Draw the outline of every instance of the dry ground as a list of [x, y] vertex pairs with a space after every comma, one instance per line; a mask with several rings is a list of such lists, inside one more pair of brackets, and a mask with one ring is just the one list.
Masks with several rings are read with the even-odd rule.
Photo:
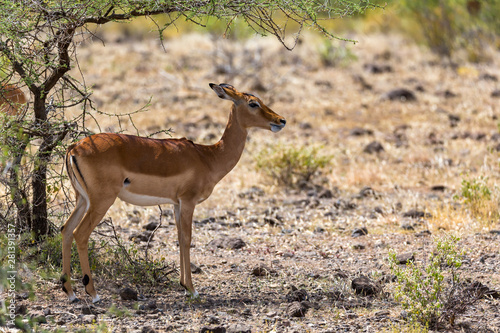
[[[147, 112], [132, 117], [141, 136], [172, 127], [174, 137], [185, 136], [197, 142], [214, 143], [222, 133], [231, 103], [218, 99], [207, 83], [230, 83], [240, 90], [256, 93], [277, 112], [287, 118], [287, 126], [281, 133], [253, 130], [240, 164], [216, 188], [211, 198], [196, 208], [192, 260], [202, 271], [193, 278], [201, 296], [200, 302], [189, 302], [175, 283], [153, 291], [125, 280], [107, 281], [97, 276], [97, 287], [103, 301], [87, 312], [87, 300], [78, 276], [74, 284], [82, 304], [68, 305], [57, 279], [39, 280], [35, 301], [24, 301], [32, 313], [46, 312], [49, 323], [41, 327], [71, 331], [81, 328], [95, 329], [104, 323], [111, 331], [124, 332], [146, 331], [145, 326], [160, 331], [200, 332], [204, 327], [228, 331], [323, 332], [398, 332], [407, 326], [401, 316], [402, 307], [392, 299], [393, 283], [383, 283], [384, 291], [375, 296], [358, 296], [350, 289], [351, 279], [364, 274], [378, 280], [390, 275], [387, 258], [391, 248], [400, 253], [414, 252], [417, 263], [426, 262], [433, 249], [432, 238], [448, 233], [460, 235], [460, 247], [467, 251], [461, 273], [472, 281], [478, 281], [495, 290], [500, 290], [499, 235], [489, 231], [500, 229], [497, 221], [489, 222], [474, 217], [454, 196], [460, 192], [462, 180], [486, 176], [495, 198], [499, 178], [498, 128], [500, 100], [491, 94], [500, 88], [500, 53], [493, 50], [490, 63], [450, 65], [399, 36], [357, 35], [358, 44], [347, 46], [356, 59], [334, 66], [325, 66], [319, 51], [325, 42], [314, 36], [307, 36], [294, 52], [285, 51], [274, 39], [257, 38], [244, 41], [229, 41], [197, 34], [166, 40], [164, 52], [157, 40], [125, 41], [106, 36], [106, 47], [97, 42], [81, 46], [78, 60], [88, 84], [94, 87], [93, 97], [100, 109], [109, 113], [131, 112], [152, 101]], [[312, 181], [331, 192], [324, 197], [312, 189], [293, 190], [280, 187], [256, 168], [255, 158], [262, 149], [276, 145], [293, 146], [321, 145], [321, 153], [332, 156], [331, 163]], [[500, 332], [499, 299], [483, 299], [458, 318], [452, 330], [474, 332]], [[157, 208], [140, 208], [117, 202], [108, 213], [126, 241], [133, 232], [142, 232], [142, 226], [160, 216]], [[154, 237], [151, 251], [178, 263], [176, 232], [171, 217], [166, 216]], [[310, 308], [303, 318], [290, 317], [287, 310], [293, 299], [290, 292], [294, 287], [306, 290]], [[207, 244], [222, 237], [241, 238], [247, 245], [240, 249], [213, 248]], [[390, 100], [385, 94], [397, 88], [407, 88], [415, 94], [416, 101]], [[144, 300], [121, 301], [117, 290], [126, 286], [138, 289]], [[120, 131], [116, 118], [99, 117], [101, 131]], [[276, 273], [256, 278], [251, 271], [262, 263]], [[378, 141], [385, 149], [378, 153], [365, 153], [364, 148], [372, 141]], [[404, 213], [414, 209], [431, 214], [422, 218], [404, 217]], [[127, 310], [126, 314], [105, 314], [112, 304]], [[367, 227], [368, 235], [352, 238], [353, 229]], [[126, 120], [121, 127], [128, 132], [137, 133]], [[89, 126], [99, 131], [89, 118]]]

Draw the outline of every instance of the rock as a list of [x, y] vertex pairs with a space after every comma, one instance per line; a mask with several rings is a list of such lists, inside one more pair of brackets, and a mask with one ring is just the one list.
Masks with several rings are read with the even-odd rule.
[[227, 332], [225, 327], [221, 326], [217, 326], [219, 327], [211, 328], [203, 327], [200, 331], [200, 333], [225, 333]]
[[303, 130], [308, 130], [313, 128], [313, 127], [310, 123], [306, 122], [302, 122], [300, 123], [299, 124], [299, 128]]
[[412, 222], [407, 221], [403, 221], [400, 227], [404, 230], [412, 231], [414, 230], [414, 226]]
[[287, 315], [290, 317], [303, 317], [305, 316], [308, 309], [309, 308], [305, 306], [300, 302], [296, 301], [289, 304], [289, 305], [286, 310]]
[[151, 236], [151, 241], [153, 238], [152, 234], [153, 235], [152, 231], [145, 231], [141, 233], [134, 233], [129, 236], [129, 240], [131, 240], [135, 242], [135, 243], [144, 242], [148, 242]]
[[198, 266], [192, 263], [191, 262], [190, 266], [192, 274], [198, 274], [202, 273], [202, 269]]
[[446, 186], [442, 185], [435, 185], [430, 188], [432, 190], [430, 191], [440, 192], [444, 192], [447, 188]]
[[228, 326], [226, 332], [229, 333], [251, 333], [251, 328], [247, 326], [240, 324], [233, 324]]
[[367, 135], [371, 136], [375, 133], [372, 131], [374, 130], [357, 127], [352, 129], [351, 130], [349, 133], [350, 136], [363, 136]]
[[138, 300], [138, 295], [137, 291], [131, 288], [130, 288], [127, 287], [120, 290], [119, 294], [122, 300]]
[[264, 190], [256, 186], [254, 186], [249, 189], [245, 191], [238, 194], [239, 197], [242, 198], [254, 199], [257, 197], [263, 197], [265, 194]]
[[409, 262], [411, 261], [415, 261], [415, 258], [413, 253], [402, 253], [404, 254], [400, 254], [396, 255], [396, 263], [399, 264], [405, 265]]
[[415, 234], [416, 237], [423, 237], [432, 235], [431, 231], [426, 229], [427, 230], [424, 230]]
[[364, 236], [368, 234], [368, 231], [366, 227], [362, 227], [354, 230], [353, 231], [351, 236], [355, 238], [357, 237]]
[[488, 81], [497, 82], [498, 80], [497, 76], [493, 74], [485, 73], [484, 73], [479, 76], [480, 81], [481, 80], [485, 80]]
[[366, 245], [362, 243], [356, 243], [352, 245], [352, 248], [355, 250], [364, 250], [366, 247]]
[[403, 217], [416, 218], [432, 218], [432, 215], [429, 213], [415, 209], [413, 209], [403, 213]]
[[280, 223], [281, 222], [277, 219], [273, 217], [265, 217], [264, 220], [264, 222], [268, 224], [272, 227], [275, 227], [279, 225]]
[[96, 316], [94, 314], [90, 314], [88, 315], [84, 315], [81, 320], [82, 320], [83, 323], [87, 324], [91, 324], [96, 322]]
[[495, 235], [500, 235], [500, 230], [490, 230], [489, 233]]
[[358, 195], [359, 197], [364, 198], [370, 196], [371, 196], [375, 197], [376, 195], [375, 191], [370, 187], [368, 186], [364, 186], [360, 191]]
[[398, 88], [400, 89], [395, 89], [387, 93], [382, 96], [383, 99], [388, 99], [392, 101], [398, 101], [405, 102], [416, 101], [416, 95], [411, 91], [405, 88]]
[[393, 71], [393, 69], [391, 65], [371, 64], [365, 64], [364, 63], [363, 68], [370, 73], [375, 74], [379, 74], [391, 72]]
[[328, 189], [324, 189], [318, 193], [318, 198], [321, 199], [329, 199], [334, 198], [334, 192]]
[[500, 97], [500, 89], [495, 89], [497, 90], [492, 91], [491, 96], [492, 97], [496, 98]]
[[151, 300], [146, 304], [146, 308], [152, 310], [157, 309], [157, 305], [155, 300]]
[[488, 297], [496, 299], [500, 299], [500, 292], [496, 290], [491, 289], [487, 286], [478, 281], [477, 281], [470, 283], [470, 285], [465, 290], [467, 294], [472, 294], [479, 298], [486, 298]]
[[381, 144], [377, 141], [373, 141], [367, 145], [363, 150], [363, 152], [370, 154], [383, 152], [385, 150]]
[[319, 226], [317, 226], [314, 230], [313, 232], [316, 233], [324, 233], [326, 231], [323, 227]]
[[374, 281], [365, 276], [360, 276], [360, 277], [353, 279], [351, 285], [352, 289], [358, 294], [365, 295], [365, 296], [377, 294], [380, 290], [380, 286]]
[[296, 287], [292, 286], [291, 290], [286, 296], [287, 301], [290, 302], [299, 302], [307, 300], [310, 297], [305, 289], [297, 289]]
[[342, 200], [344, 199], [339, 199], [334, 202], [334, 207], [338, 209], [351, 210], [357, 208], [357, 204], [353, 202]]
[[235, 238], [223, 237], [221, 238], [215, 239], [208, 243], [207, 247], [211, 248], [215, 248], [232, 249], [230, 250], [238, 249], [242, 248], [246, 246], [246, 244], [242, 239], [238, 238]]
[[26, 315], [27, 313], [27, 308], [26, 304], [19, 304], [21, 305], [16, 305], [15, 310], [15, 314], [20, 315]]
[[152, 221], [147, 224], [143, 226], [143, 229], [150, 231], [154, 231], [159, 225], [159, 222]]
[[450, 127], [456, 127], [460, 121], [461, 120], [460, 116], [451, 114], [449, 114], [448, 117], [450, 125]]
[[277, 272], [269, 267], [263, 264], [259, 264], [259, 265], [253, 268], [251, 274], [253, 276], [255, 276], [260, 277], [273, 275], [273, 276], [277, 275]]
[[93, 311], [93, 305], [90, 305], [90, 306], [82, 304], [75, 307], [75, 310], [77, 310], [77, 312], [81, 312], [84, 315], [90, 314], [94, 314]]

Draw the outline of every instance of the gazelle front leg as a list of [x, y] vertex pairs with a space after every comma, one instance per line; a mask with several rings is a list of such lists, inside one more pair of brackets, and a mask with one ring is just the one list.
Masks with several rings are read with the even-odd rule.
[[179, 203], [174, 205], [174, 210], [178, 234], [178, 238], [180, 250], [180, 283], [187, 291], [191, 296], [191, 298], [197, 298], [199, 295], [192, 284], [190, 254], [190, 250], [192, 233], [192, 220], [195, 204], [181, 200]]

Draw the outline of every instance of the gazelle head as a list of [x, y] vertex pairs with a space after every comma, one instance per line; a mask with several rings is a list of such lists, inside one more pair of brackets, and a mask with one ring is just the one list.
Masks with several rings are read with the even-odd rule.
[[238, 92], [233, 86], [223, 83], [219, 85], [210, 82], [210, 87], [215, 91], [219, 98], [230, 100], [234, 103], [235, 112], [241, 125], [246, 128], [252, 127], [256, 127], [265, 129], [269, 129], [274, 132], [278, 132], [285, 127], [286, 121], [284, 118], [277, 114], [268, 107], [257, 97], [251, 94]]

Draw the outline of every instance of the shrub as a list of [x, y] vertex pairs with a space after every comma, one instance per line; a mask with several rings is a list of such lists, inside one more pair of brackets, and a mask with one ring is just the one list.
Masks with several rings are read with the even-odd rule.
[[260, 152], [257, 157], [257, 168], [277, 180], [278, 184], [290, 187], [296, 187], [300, 184], [306, 182], [310, 182], [313, 176], [330, 163], [331, 157], [320, 153], [322, 148], [319, 146], [300, 146], [302, 147], [277, 145], [265, 149]]
[[[457, 50], [465, 50], [469, 61], [477, 62], [485, 60], [484, 55], [485, 46], [490, 45], [491, 41], [500, 30], [500, 25], [495, 14], [500, 10], [500, 1], [454, 0], [423, 0], [419, 1], [405, 0], [399, 3], [402, 14], [417, 24], [416, 28], [410, 25], [407, 30], [417, 39], [423, 38], [423, 42], [434, 52], [439, 55], [451, 58]], [[415, 33], [416, 31], [420, 32], [420, 37]]]
[[469, 209], [471, 214], [475, 217], [487, 222], [496, 222], [500, 216], [498, 205], [498, 199], [497, 197], [488, 186], [488, 178], [482, 176], [476, 179], [462, 179], [460, 194], [455, 196], [455, 200], [461, 200], [465, 206]]
[[395, 298], [407, 312], [409, 321], [422, 324], [427, 327], [453, 323], [455, 316], [465, 310], [466, 306], [475, 301], [468, 294], [462, 293], [463, 289], [462, 279], [458, 271], [462, 264], [462, 257], [465, 252], [458, 249], [459, 238], [452, 236], [448, 236], [442, 239], [437, 240], [435, 250], [426, 266], [421, 266], [409, 261], [404, 268], [398, 265], [395, 252], [391, 252], [389, 259], [391, 271], [397, 278], [395, 293]]

